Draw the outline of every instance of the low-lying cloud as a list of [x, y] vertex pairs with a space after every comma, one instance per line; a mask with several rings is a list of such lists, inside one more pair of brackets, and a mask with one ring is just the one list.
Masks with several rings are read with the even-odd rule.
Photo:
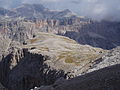
[[44, 5], [46, 7], [53, 9], [58, 9], [60, 10], [63, 9], [61, 10], [65, 9], [69, 9], [74, 12], [80, 15], [85, 16], [98, 20], [106, 19], [109, 20], [119, 21], [120, 19], [119, 14], [120, 16], [120, 0], [0, 0], [0, 6], [3, 7], [8, 8], [12, 7], [13, 8], [24, 3], [38, 3], [36, 4], [40, 3]]

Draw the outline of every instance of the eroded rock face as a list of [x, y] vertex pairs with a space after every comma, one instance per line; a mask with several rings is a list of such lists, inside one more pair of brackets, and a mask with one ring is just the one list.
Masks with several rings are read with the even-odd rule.
[[69, 17], [76, 17], [76, 15], [71, 12], [71, 11], [67, 9], [62, 11], [49, 10], [49, 9], [44, 7], [43, 5], [39, 4], [24, 4], [20, 6], [11, 10], [3, 9], [5, 8], [0, 8], [0, 15], [4, 15], [3, 16], [7, 15], [11, 17], [15, 17], [13, 18], [18, 17], [23, 17], [30, 20], [41, 19], [54, 19], [52, 18], [57, 19], [59, 19]]
[[[54, 33], [57, 34], [66, 36], [77, 41], [78, 43], [86, 45], [86, 44], [90, 45], [94, 47], [97, 47], [105, 49], [110, 49], [115, 48], [115, 47], [120, 45], [120, 23], [118, 22], [102, 21], [98, 22], [85, 17], [78, 17], [78, 16], [73, 14], [72, 12], [68, 10], [60, 11], [53, 11], [48, 9], [41, 5], [35, 4], [32, 5], [26, 4], [23, 5], [17, 8], [12, 11], [7, 10], [6, 9], [4, 14], [3, 11], [4, 11], [2, 8], [1, 11], [1, 15], [7, 15], [5, 14], [9, 15], [4, 17], [4, 18], [9, 19], [7, 20], [12, 22], [7, 24], [5, 20], [2, 21], [5, 21], [4, 28], [0, 28], [0, 30], [3, 29], [5, 29], [1, 31], [5, 32], [7, 30], [8, 30], [7, 33], [9, 33], [10, 34], [6, 34], [12, 38], [12, 39], [17, 40], [23, 43], [27, 39], [31, 37], [32, 37], [32, 35], [37, 33], [41, 31], [44, 32]], [[15, 16], [8, 13], [12, 12], [10, 13], [15, 12], [17, 16]], [[11, 18], [14, 19], [14, 20], [11, 21]], [[0, 22], [0, 26], [2, 25]], [[14, 21], [16, 19], [18, 20]], [[3, 16], [1, 17], [3, 18]], [[22, 23], [21, 21], [22, 19]]]
[[5, 89], [1, 83], [0, 84], [0, 90], [5, 90]]
[[56, 81], [53, 85], [47, 86], [42, 86], [39, 88], [34, 88], [34, 90], [91, 90], [89, 89], [94, 90], [107, 90], [105, 89], [114, 90], [119, 90], [120, 86], [119, 87], [120, 79], [120, 56], [119, 58], [120, 54], [120, 47], [116, 47], [118, 48], [115, 48], [109, 51], [104, 55], [100, 58], [94, 62], [93, 61], [93, 65], [91, 65], [91, 68], [86, 72], [84, 73], [87, 73], [81, 76], [77, 77], [76, 77], [70, 80], [66, 80], [62, 78], [61, 79]]
[[[10, 44], [10, 46], [8, 50], [9, 52], [9, 54], [3, 57], [0, 63], [0, 80], [4, 85], [6, 87], [10, 90], [28, 90], [36, 86], [39, 87], [42, 85], [49, 85], [53, 84], [56, 80], [62, 77], [63, 78], [67, 79], [75, 77], [87, 70], [88, 70], [93, 61], [97, 60], [96, 59], [101, 57], [103, 50], [99, 48], [94, 48], [90, 46], [85, 45], [87, 46], [80, 45], [73, 40], [69, 39], [69, 38], [52, 34], [46, 33], [38, 33], [36, 36], [36, 37], [29, 39], [25, 42], [28, 44], [24, 45], [16, 45], [13, 48], [14, 44]], [[27, 48], [28, 50], [23, 49], [23, 48]]]
[[17, 41], [21, 43], [23, 43], [28, 39], [33, 37], [33, 35], [35, 35], [39, 32], [43, 32], [52, 33], [56, 34], [63, 35], [67, 32], [65, 31], [75, 31], [77, 32], [81, 26], [89, 23], [89, 18], [87, 21], [86, 18], [72, 18], [68, 17], [70, 18], [54, 19], [50, 19], [36, 20], [32, 20], [34, 21], [27, 20], [23, 18], [15, 18], [7, 17], [9, 18], [4, 17], [3, 16], [1, 20], [0, 18], [0, 33], [1, 33], [5, 36], [7, 36], [11, 39]]
[[[28, 90], [36, 86], [39, 87], [42, 85], [50, 85], [56, 83], [52, 86], [44, 87], [44, 86], [39, 89], [46, 90], [46, 89], [50, 90], [58, 90], [61, 88], [67, 90], [81, 90], [80, 87], [84, 90], [87, 90], [85, 86], [90, 84], [91, 88], [95, 89], [94, 88], [94, 81], [99, 80], [99, 76], [97, 75], [95, 76], [90, 74], [92, 78], [87, 78], [89, 75], [84, 76], [84, 85], [81, 80], [79, 81], [75, 79], [75, 85], [70, 79], [70, 82], [64, 79], [69, 79], [78, 76], [87, 72], [96, 70], [112, 65], [119, 64], [119, 49], [111, 51], [107, 54], [102, 57], [104, 50], [99, 48], [94, 48], [90, 46], [105, 48], [103, 49], [110, 49], [120, 45], [120, 30], [119, 32], [120, 27], [119, 22], [108, 22], [104, 21], [100, 22], [95, 22], [91, 20], [84, 17], [78, 17], [73, 15], [69, 10], [59, 11], [52, 11], [43, 7], [42, 5], [31, 5], [27, 4], [15, 9], [15, 12], [17, 12], [18, 16], [12, 15], [13, 12], [5, 10], [4, 14], [2, 9], [0, 9], [0, 14], [5, 15], [7, 14], [9, 16], [0, 16], [0, 34], [1, 32], [0, 39], [0, 82], [6, 87], [10, 90]], [[104, 82], [99, 84], [103, 86], [107, 84]], [[78, 83], [82, 85], [79, 87], [75, 87]], [[81, 45], [76, 42], [83, 44], [89, 44], [87, 45]], [[55, 34], [64, 35], [60, 36], [54, 35]], [[63, 84], [67, 85], [70, 87], [65, 86], [65, 89]], [[72, 38], [73, 40], [66, 38], [68, 37]], [[98, 74], [102, 76], [100, 72]], [[112, 77], [108, 78], [108, 81]], [[104, 77], [102, 80], [106, 80]], [[22, 49], [26, 48], [29, 50]], [[111, 70], [110, 75], [111, 75], [112, 71]], [[98, 78], [94, 80], [93, 78]], [[92, 80], [92, 82], [88, 80]], [[72, 85], [73, 83], [73, 87], [71, 87]], [[99, 85], [95, 85], [99, 87]], [[41, 33], [46, 32], [48, 33]], [[76, 40], [77, 42], [73, 41]], [[116, 83], [116, 77], [115, 80]], [[104, 69], [103, 72], [104, 74]]]
[[49, 85], [53, 83], [58, 79], [58, 78], [63, 77], [65, 78], [65, 74], [64, 71], [60, 70], [57, 70], [53, 69], [43, 62], [47, 60], [47, 58], [39, 54], [34, 54], [29, 52], [25, 49], [22, 51], [18, 50], [12, 53], [11, 53], [5, 57], [3, 59], [0, 63], [0, 81], [10, 90], [29, 90], [29, 89], [34, 87], [37, 86], [45, 85]]
[[11, 40], [5, 36], [3, 36], [0, 32], [0, 62], [2, 58], [2, 57], [6, 55], [7, 55], [8, 51], [7, 51], [11, 42]]
[[88, 72], [90, 72], [101, 69], [102, 68], [103, 68], [114, 65], [119, 64], [120, 64], [120, 47], [116, 47], [118, 48], [115, 48], [109, 51], [104, 55], [103, 55], [101, 59], [97, 60], [91, 68], [91, 69], [88, 70]]
[[71, 77], [77, 76], [82, 73], [86, 71], [92, 64], [94, 61], [102, 56], [103, 53], [104, 55], [104, 50], [103, 50], [99, 48], [94, 48], [90, 46], [86, 45], [81, 45], [79, 44], [75, 41], [66, 37], [52, 34], [46, 33], [41, 33], [43, 32], [39, 33], [38, 33], [35, 38], [30, 39], [27, 41], [27, 45], [22, 46], [25, 48], [29, 48], [29, 51], [33, 53], [37, 53], [51, 57], [46, 62], [49, 66], [55, 68], [55, 69], [59, 69], [63, 70], [67, 73], [72, 73], [72, 76], [69, 74]]
[[120, 28], [119, 24], [120, 24], [119, 22], [110, 22], [104, 21], [98, 22], [92, 21], [91, 23], [84, 25], [80, 28], [79, 27], [79, 31], [78, 32], [72, 31], [67, 31], [65, 34], [65, 36], [70, 37], [70, 38], [75, 40], [79, 43], [85, 45], [85, 44], [90, 45], [94, 47], [99, 47], [105, 49], [110, 49], [115, 48], [115, 47], [120, 45]]
[[91, 73], [85, 74], [87, 75], [80, 76], [70, 80], [62, 81], [58, 83], [54, 83], [53, 85], [49, 86], [43, 86], [39, 88], [35, 88], [34, 90], [119, 90], [120, 86], [119, 84], [120, 82], [120, 65], [116, 65], [114, 66], [109, 67], [96, 71], [95, 71]]

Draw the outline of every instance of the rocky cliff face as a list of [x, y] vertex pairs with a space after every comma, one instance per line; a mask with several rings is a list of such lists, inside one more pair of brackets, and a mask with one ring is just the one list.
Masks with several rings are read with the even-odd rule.
[[91, 69], [88, 70], [88, 72], [90, 72], [101, 69], [102, 68], [108, 67], [114, 65], [120, 64], [120, 47], [118, 47], [113, 49], [109, 51], [108, 52], [108, 53], [104, 54], [106, 55], [103, 55], [101, 59], [97, 60], [91, 68]]
[[83, 45], [87, 44], [95, 47], [99, 47], [105, 49], [110, 49], [115, 48], [115, 47], [120, 45], [120, 36], [119, 38], [120, 34], [120, 31], [119, 22], [106, 22], [108, 21], [94, 22], [94, 21], [90, 23], [82, 26], [81, 29], [80, 27], [78, 32], [72, 31], [67, 31], [65, 34], [65, 36], [69, 37], [75, 40], [81, 44], [85, 44]]
[[11, 53], [9, 54], [5, 57], [4, 57], [0, 63], [0, 80], [4, 85], [6, 87], [10, 90], [29, 90], [29, 89], [34, 87], [37, 86], [45, 85], [49, 85], [53, 83], [54, 83], [54, 81], [61, 77], [65, 77], [65, 75], [64, 71], [60, 70], [56, 70], [51, 68], [46, 64], [43, 62], [47, 60], [47, 57], [43, 56], [39, 54], [35, 54], [31, 53], [24, 49], [23, 51], [19, 50], [15, 50]]
[[[100, 21], [102, 22], [91, 21], [90, 19], [84, 18], [72, 18], [68, 17], [70, 18], [55, 19], [51, 19], [37, 20], [32, 20], [32, 21], [21, 18], [11, 19], [11, 18], [6, 20], [2, 20], [1, 23], [1, 27], [0, 31], [5, 32], [6, 32], [8, 36], [17, 41], [19, 41], [22, 43], [26, 41], [26, 39], [28, 39], [32, 37], [37, 33], [40, 32], [45, 32], [57, 34], [65, 36], [75, 40], [76, 41], [81, 44], [86, 45], [84, 44], [90, 45], [94, 47], [97, 47], [105, 49], [110, 49], [115, 48], [115, 47], [120, 45], [120, 40], [119, 35], [120, 37], [120, 30], [119, 32], [120, 27], [119, 26], [119, 22], [114, 22]], [[22, 34], [22, 38], [21, 36]]]
[[[36, 37], [29, 39], [26, 41], [26, 45], [17, 45], [16, 44], [14, 48], [12, 44], [11, 47], [8, 48], [9, 54], [3, 57], [0, 63], [0, 80], [4, 85], [4, 86], [10, 90], [28, 90], [36, 86], [38, 87], [42, 85], [49, 85], [53, 84], [56, 80], [62, 77], [63, 78], [67, 79], [75, 77], [81, 74], [89, 69], [92, 64], [96, 59], [101, 57], [104, 50], [98, 48], [94, 48], [90, 46], [85, 45], [87, 46], [80, 45], [73, 40], [69, 39], [69, 38], [52, 34], [46, 33], [38, 33], [36, 36]], [[21, 49], [23, 48], [27, 48], [29, 50]]]
[[39, 4], [24, 4], [16, 8], [9, 10], [2, 8], [0, 8], [0, 15], [6, 16], [5, 15], [12, 17], [15, 17], [13, 18], [18, 17], [24, 17], [26, 19], [31, 20], [35, 20], [38, 19], [36, 20], [47, 19], [59, 19], [69, 17], [76, 17], [76, 15], [71, 12], [71, 11], [67, 9], [62, 11], [49, 10], [49, 9], [44, 7], [43, 5]]
[[0, 90], [5, 90], [5, 89], [1, 83], [0, 84]]
[[[25, 4], [13, 10], [0, 9], [0, 81], [4, 86], [10, 90], [30, 90], [31, 88], [43, 86], [39, 90], [51, 90], [49, 89], [56, 90], [86, 90], [91, 89], [89, 88], [100, 90], [106, 90], [106, 88], [112, 90], [112, 89], [117, 90], [118, 85], [119, 81], [119, 65], [112, 67], [104, 69], [76, 78], [75, 77], [82, 75], [89, 72], [113, 65], [119, 64], [119, 47], [110, 51], [107, 54], [103, 55], [106, 51], [105, 49], [110, 49], [120, 45], [120, 30], [119, 32], [120, 27], [119, 22], [109, 22], [105, 21], [97, 22], [84, 17], [78, 17], [68, 10], [60, 11], [53, 11], [46, 8], [41, 5], [33, 5]], [[45, 88], [44, 85], [52, 85]], [[63, 36], [57, 36], [61, 34]], [[84, 43], [86, 45], [80, 45]], [[95, 47], [101, 47], [99, 48], [93, 48]], [[108, 72], [109, 69], [112, 72]], [[71, 78], [75, 78], [72, 81]], [[65, 79], [71, 79], [67, 81]], [[91, 86], [86, 88], [86, 86]]]
[[120, 67], [119, 63], [120, 65], [120, 60], [119, 56], [120, 52], [120, 47], [118, 47], [109, 51], [99, 59], [95, 61], [93, 65], [91, 67], [86, 73], [86, 74], [72, 79], [70, 80], [66, 80], [61, 78], [60, 80], [56, 81], [53, 85], [47, 86], [43, 86], [39, 88], [35, 88], [34, 90], [91, 90], [89, 89], [96, 90], [104, 90], [108, 89], [113, 90], [119, 90], [120, 86], [119, 87], [120, 77], [119, 79], [120, 75]]
[[[13, 39], [17, 39], [16, 40], [25, 42], [25, 40], [32, 36], [34, 34], [38, 32], [45, 32], [57, 34], [66, 36], [72, 39], [73, 39], [79, 43], [85, 45], [85, 44], [90, 45], [94, 47], [97, 47], [105, 49], [110, 49], [115, 48], [115, 47], [120, 45], [120, 37], [119, 39], [120, 33], [120, 27], [119, 22], [101, 21], [100, 22], [94, 21], [88, 18], [84, 17], [78, 17], [78, 16], [73, 14], [72, 12], [68, 10], [60, 11], [53, 11], [46, 8], [41, 5], [34, 4], [34, 5], [25, 4], [11, 11], [16, 12], [16, 17], [14, 16], [10, 16], [10, 15], [6, 13], [4, 18], [8, 20], [2, 20], [0, 25], [4, 27], [0, 29], [3, 31], [7, 31]], [[4, 11], [7, 12], [6, 10], [2, 10], [1, 13]], [[20, 36], [22, 35], [23, 37]], [[9, 20], [9, 24], [8, 22]]]
[[120, 70], [120, 65], [116, 65], [114, 66], [105, 68], [91, 73], [81, 76], [77, 77], [73, 79], [69, 80], [66, 81], [66, 80], [59, 81], [50, 86], [42, 86], [41, 88], [37, 88], [37, 87], [33, 90], [109, 90], [107, 89], [112, 90], [119, 90], [120, 86], [119, 84], [120, 82], [120, 73], [119, 68]]
[[63, 35], [67, 32], [65, 31], [78, 31], [78, 30], [81, 26], [89, 23], [91, 21], [84, 19], [86, 18], [72, 18], [68, 17], [70, 18], [56, 19], [50, 19], [36, 20], [32, 20], [34, 21], [27, 20], [23, 18], [16, 18], [6, 17], [2, 17], [1, 19], [0, 17], [1, 22], [0, 20], [0, 31], [4, 36], [8, 36], [11, 39], [17, 41], [21, 43], [23, 43], [28, 39], [33, 37], [39, 32], [45, 32], [52, 33], [56, 34]]
[[9, 38], [5, 37], [4, 36], [0, 34], [0, 62], [2, 58], [2, 57], [8, 54], [8, 51], [7, 51], [11, 42]]

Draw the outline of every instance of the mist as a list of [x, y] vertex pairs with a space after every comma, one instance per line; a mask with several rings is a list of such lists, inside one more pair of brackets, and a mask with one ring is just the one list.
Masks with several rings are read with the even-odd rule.
[[58, 10], [70, 9], [73, 12], [81, 16], [86, 16], [93, 19], [98, 20], [104, 20], [102, 19], [107, 20], [116, 21], [120, 21], [120, 16], [119, 18], [120, 12], [120, 0], [0, 0], [0, 7], [8, 8], [8, 9], [17, 7], [18, 6], [24, 3], [34, 4], [37, 3], [42, 4], [46, 7], [51, 9]]

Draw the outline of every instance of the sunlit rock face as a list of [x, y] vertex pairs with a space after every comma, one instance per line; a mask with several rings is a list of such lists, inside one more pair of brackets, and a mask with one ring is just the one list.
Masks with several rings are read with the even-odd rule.
[[[95, 21], [86, 17], [78, 16], [74, 14], [69, 10], [68, 9], [66, 10], [60, 11], [50, 10], [41, 5], [37, 4], [29, 5], [31, 4], [25, 4], [23, 5], [18, 7], [12, 10], [8, 10], [1, 8], [1, 16], [7, 19], [7, 23], [9, 21], [7, 24], [7, 27], [4, 28], [7, 29], [8, 29], [10, 34], [14, 39], [17, 39], [23, 43], [22, 41], [26, 41], [24, 40], [27, 39], [32, 35], [38, 32], [45, 32], [57, 34], [66, 36], [72, 39], [73, 39], [79, 43], [84, 45], [86, 44], [90, 45], [94, 47], [97, 47], [105, 49], [110, 49], [115, 48], [115, 47], [120, 45], [120, 33], [119, 28], [120, 30], [120, 24], [119, 22], [105, 21]], [[5, 21], [3, 26], [6, 26], [6, 22]], [[17, 14], [11, 14], [12, 12]], [[23, 37], [20, 38], [21, 35], [23, 35]], [[4, 20], [2, 20], [2, 24]], [[13, 32], [10, 33], [10, 30], [11, 31]], [[2, 12], [5, 11], [4, 13]]]
[[68, 79], [78, 76], [88, 70], [95, 60], [101, 57], [104, 52], [105, 51], [99, 48], [94, 48], [90, 46], [86, 45], [87, 46], [81, 45], [80, 45], [75, 41], [66, 37], [52, 34], [46, 33], [41, 32], [41, 33], [36, 34], [36, 37], [29, 39], [26, 41], [26, 45], [18, 45], [20, 44], [14, 46], [14, 44], [11, 46], [9, 46], [8, 51], [9, 51], [8, 55], [2, 57], [2, 59], [0, 63], [0, 80], [4, 85], [4, 86], [10, 90], [28, 90], [35, 87], [35, 86], [39, 87], [42, 85], [50, 85], [54, 83], [57, 79], [61, 78]]
[[91, 69], [88, 70], [88, 72], [90, 72], [101, 69], [102, 68], [103, 68], [114, 65], [120, 64], [120, 56], [119, 58], [120, 54], [120, 47], [116, 47], [118, 48], [115, 48], [109, 51], [104, 55], [100, 58], [102, 59], [98, 59], [91, 68]]
[[112, 90], [116, 89], [114, 90], [119, 90], [120, 86], [119, 87], [120, 79], [120, 57], [119, 59], [120, 51], [120, 47], [116, 47], [118, 48], [115, 48], [109, 51], [99, 59], [95, 61], [93, 65], [88, 70], [84, 75], [77, 77], [74, 78], [69, 80], [66, 80], [62, 78], [56, 81], [54, 84], [46, 86], [45, 85], [40, 87], [36, 87], [32, 90], [91, 90], [89, 89], [95, 90], [93, 89], [98, 90], [105, 90], [107, 89]]
[[[25, 4], [17, 8], [10, 10], [0, 8], [0, 82], [9, 90], [29, 90], [33, 88], [38, 89], [35, 87], [41, 87], [40, 90], [46, 90], [48, 87], [48, 90], [52, 89], [53, 90], [59, 90], [59, 88], [63, 90], [79, 90], [81, 86], [82, 89], [85, 90], [89, 89], [89, 87], [86, 89], [86, 84], [94, 89], [95, 80], [101, 83], [97, 83], [98, 88], [96, 87], [99, 90], [99, 85], [103, 85], [110, 84], [108, 88], [109, 90], [115, 86], [113, 82], [113, 84], [110, 83], [115, 80], [109, 81], [113, 73], [117, 77], [112, 68], [111, 69], [105, 69], [101, 70], [102, 74], [98, 71], [97, 73], [92, 71], [98, 70], [105, 67], [110, 67], [108, 66], [119, 64], [119, 47], [110, 51], [106, 54], [107, 51], [102, 49], [111, 49], [115, 47], [120, 45], [120, 22], [113, 22], [103, 21], [97, 22], [85, 17], [80, 17], [74, 14], [69, 10], [58, 11], [50, 10], [46, 8], [41, 5], [34, 4], [34, 5]], [[84, 76], [84, 80], [80, 77], [70, 80], [66, 81], [66, 79], [70, 79], [87, 73], [92, 72], [95, 74], [88, 74]], [[110, 74], [106, 83], [105, 80], [107, 80], [103, 77], [107, 75]], [[116, 87], [120, 87], [116, 84], [119, 82], [119, 77], [117, 82], [115, 78]], [[115, 66], [116, 70], [115, 72], [119, 73], [117, 66]], [[99, 79], [99, 75], [103, 82], [103, 84]], [[111, 70], [111, 72], [104, 74], [109, 70]], [[84, 81], [83, 85], [81, 80]], [[80, 83], [80, 87], [77, 87]], [[93, 78], [88, 78], [89, 76]], [[73, 83], [75, 80], [75, 84]], [[43, 87], [47, 85], [47, 87]]]

